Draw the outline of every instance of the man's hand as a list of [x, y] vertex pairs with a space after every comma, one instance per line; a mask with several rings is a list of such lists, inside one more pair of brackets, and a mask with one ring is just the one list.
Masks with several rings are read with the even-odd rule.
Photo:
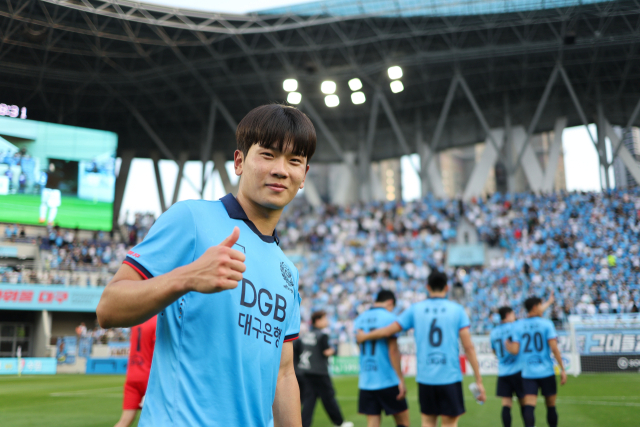
[[240, 232], [238, 227], [234, 227], [233, 233], [217, 246], [211, 247], [194, 262], [182, 268], [188, 283], [188, 287], [192, 291], [208, 294], [236, 288], [238, 284], [243, 278], [243, 274], [246, 270], [245, 262], [245, 255], [241, 252], [232, 248], [239, 238]]
[[486, 402], [487, 397], [486, 396], [486, 392], [484, 387], [482, 383], [477, 383], [476, 381], [476, 384], [480, 393], [477, 398], [477, 401], [482, 402]]
[[399, 393], [396, 399], [398, 400], [402, 400], [406, 395], [406, 386], [403, 378], [401, 378], [399, 384], [398, 383]]
[[562, 386], [566, 384], [567, 380], [567, 375], [565, 370], [563, 369], [561, 372], [561, 384]]
[[356, 340], [358, 344], [362, 343], [362, 342], [366, 341], [366, 337], [367, 335], [364, 331], [359, 329], [356, 334]]

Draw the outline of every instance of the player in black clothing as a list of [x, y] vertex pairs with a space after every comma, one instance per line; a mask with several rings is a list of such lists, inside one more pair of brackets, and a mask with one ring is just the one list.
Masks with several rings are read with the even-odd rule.
[[310, 332], [300, 336], [300, 359], [297, 367], [302, 376], [303, 391], [302, 402], [302, 427], [310, 427], [317, 399], [320, 398], [327, 413], [334, 424], [341, 427], [353, 427], [353, 423], [344, 420], [339, 406], [335, 398], [335, 392], [329, 375], [328, 364], [329, 357], [335, 354], [335, 350], [329, 345], [329, 336], [321, 330], [330, 325], [325, 311], [318, 311], [311, 314], [312, 328]]

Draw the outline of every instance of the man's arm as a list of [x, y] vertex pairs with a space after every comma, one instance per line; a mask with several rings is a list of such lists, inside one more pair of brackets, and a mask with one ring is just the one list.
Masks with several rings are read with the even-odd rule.
[[513, 355], [518, 355], [519, 353], [520, 343], [518, 342], [513, 342], [510, 338], [505, 341], [505, 346], [508, 352]]
[[235, 227], [231, 235], [219, 245], [210, 248], [198, 259], [192, 263], [175, 269], [168, 273], [146, 280], [131, 266], [123, 264], [103, 292], [96, 311], [100, 326], [104, 328], [121, 327], [128, 327], [140, 324], [152, 317], [186, 293], [193, 291], [204, 293], [213, 293], [237, 287], [246, 268], [244, 264], [245, 255], [231, 248], [239, 238], [239, 228]]
[[398, 386], [399, 388], [399, 395], [397, 396], [397, 400], [400, 400], [404, 398], [406, 394], [406, 388], [402, 371], [401, 366], [401, 356], [397, 342], [397, 338], [390, 338], [387, 340], [388, 346], [388, 350], [391, 364], [398, 377], [400, 382]]
[[293, 342], [287, 342], [283, 344], [275, 397], [272, 408], [274, 420], [274, 427], [299, 427], [302, 425], [301, 414], [300, 393], [298, 383], [295, 375], [293, 363]]
[[395, 322], [385, 327], [376, 329], [366, 334], [363, 330], [358, 330], [356, 337], [357, 343], [361, 343], [365, 341], [381, 339], [390, 337], [402, 331], [402, 328], [398, 322]]
[[479, 365], [476, 354], [474, 345], [471, 339], [469, 328], [464, 328], [459, 331], [459, 336], [467, 359], [471, 365], [474, 372], [475, 380], [476, 383], [480, 392], [480, 394], [477, 399], [478, 401], [482, 402], [486, 401], [486, 393], [482, 382], [482, 378], [480, 374], [480, 370]]
[[563, 364], [562, 357], [557, 344], [557, 339], [553, 338], [553, 339], [548, 340], [549, 346], [552, 352], [557, 363], [561, 370], [561, 385], [565, 384], [567, 380], [567, 375]]
[[322, 352], [325, 357], [329, 357], [335, 354], [336, 353], [334, 348], [329, 345], [329, 336], [326, 334], [324, 334], [321, 339], [322, 351]]
[[544, 312], [555, 302], [555, 298], [553, 290], [550, 296], [547, 301], [543, 302], [542, 307], [542, 311]]

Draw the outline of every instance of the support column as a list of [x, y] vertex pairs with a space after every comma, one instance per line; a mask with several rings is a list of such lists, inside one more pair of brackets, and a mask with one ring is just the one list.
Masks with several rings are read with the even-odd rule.
[[422, 196], [425, 197], [430, 191], [436, 198], [445, 198], [446, 196], [437, 158], [438, 153], [432, 151], [430, 146], [424, 142], [420, 144], [421, 174], [420, 176], [422, 185]]
[[119, 217], [127, 181], [130, 170], [131, 163], [135, 155], [135, 151], [131, 150], [126, 150], [122, 152], [121, 163], [118, 175], [116, 179], [114, 200], [113, 207], [112, 226], [114, 231], [118, 230]]
[[156, 179], [158, 194], [160, 205], [162, 212], [165, 212], [167, 209], [165, 201], [160, 171], [159, 170], [159, 154], [157, 151], [153, 151], [150, 153], [153, 161], [155, 175]]
[[222, 152], [216, 151], [213, 155], [214, 168], [218, 171], [224, 188], [226, 193], [231, 193], [235, 196], [237, 195], [238, 185], [233, 185], [228, 174], [225, 166], [226, 160], [225, 156]]
[[329, 186], [332, 190], [330, 195], [331, 203], [342, 206], [357, 201], [358, 197], [356, 181], [354, 174], [355, 170], [356, 156], [356, 152], [344, 152], [344, 163], [335, 166], [336, 173], [331, 173], [329, 177], [330, 181]]
[[[602, 103], [599, 101], [597, 105], [597, 138], [598, 136], [597, 145], [601, 178], [601, 185], [603, 185], [603, 190], [611, 188], [609, 176], [609, 163], [607, 158], [606, 143], [606, 127]], [[604, 173], [604, 178], [603, 180], [602, 173]]]
[[543, 173], [541, 167], [533, 149], [529, 143], [525, 146], [525, 142], [529, 139], [525, 130], [522, 126], [517, 126], [512, 129], [512, 146], [516, 152], [522, 152], [522, 158], [521, 163], [530, 188], [534, 192], [538, 193], [540, 192], [543, 179]]
[[312, 179], [307, 176], [305, 180], [304, 189], [304, 195], [308, 203], [315, 208], [322, 206], [322, 201], [318, 191]]
[[613, 128], [605, 118], [604, 120], [606, 136], [611, 140], [613, 152], [618, 152], [617, 157], [621, 159], [625, 166], [636, 182], [640, 182], [640, 166], [634, 157], [624, 145], [622, 139], [618, 137]]
[[358, 161], [358, 180], [359, 200], [362, 202], [367, 203], [371, 201], [373, 197], [372, 185], [371, 152], [370, 148], [365, 139], [364, 130], [361, 128], [358, 137], [358, 148], [359, 152]]
[[549, 159], [546, 167], [545, 174], [541, 188], [541, 192], [549, 193], [553, 191], [556, 171], [558, 166], [560, 155], [562, 151], [562, 140], [563, 132], [567, 124], [567, 117], [561, 117], [556, 119], [554, 130], [554, 138], [551, 144], [549, 155]]
[[[172, 205], [176, 203], [178, 198], [180, 188], [183, 176], [184, 168], [185, 164], [189, 157], [189, 153], [185, 151], [180, 153], [179, 158], [177, 162], [178, 166], [178, 172], [174, 189], [172, 200]], [[203, 190], [204, 188], [204, 180], [203, 182]], [[204, 163], [202, 168], [204, 169]], [[202, 190], [201, 192], [201, 198], [202, 196]], [[204, 177], [204, 170], [203, 174]]]
[[52, 318], [52, 314], [45, 310], [36, 313], [32, 345], [31, 357], [45, 357], [49, 356], [47, 353], [47, 346], [49, 343], [51, 338]]
[[495, 165], [495, 163], [498, 158], [504, 139], [504, 129], [492, 129], [485, 142], [485, 147], [480, 160], [474, 167], [463, 194], [463, 200], [468, 200], [481, 195], [483, 189], [491, 168]]

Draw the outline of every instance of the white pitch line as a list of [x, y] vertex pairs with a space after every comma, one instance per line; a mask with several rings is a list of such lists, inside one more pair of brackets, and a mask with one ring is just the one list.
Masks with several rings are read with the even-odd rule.
[[559, 402], [563, 404], [578, 405], [585, 405], [608, 406], [619, 406], [636, 407], [640, 407], [640, 403], [630, 402], [618, 402], [598, 401], [572, 400], [558, 399], [558, 403]]

